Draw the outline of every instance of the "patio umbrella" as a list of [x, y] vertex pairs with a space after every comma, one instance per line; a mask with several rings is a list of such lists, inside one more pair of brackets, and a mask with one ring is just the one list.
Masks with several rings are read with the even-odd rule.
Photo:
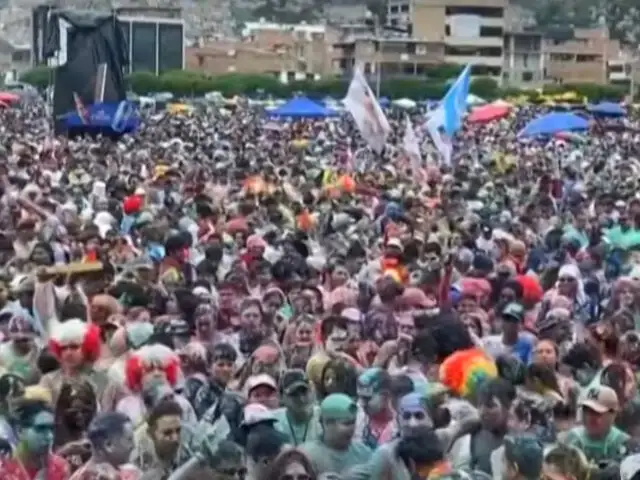
[[406, 98], [402, 98], [393, 101], [392, 104], [400, 108], [407, 109], [411, 109], [416, 107], [416, 102], [410, 99]]
[[469, 94], [467, 97], [467, 105], [470, 106], [476, 106], [483, 105], [487, 103], [485, 100], [478, 96], [473, 94]]
[[511, 109], [509, 106], [503, 106], [492, 104], [485, 106], [474, 108], [467, 118], [467, 121], [471, 123], [486, 123], [509, 116], [508, 115]]
[[589, 122], [584, 118], [575, 114], [566, 112], [554, 112], [539, 117], [530, 122], [517, 135], [521, 137], [543, 135], [552, 135], [559, 132], [587, 130], [589, 127]]
[[507, 107], [512, 108], [513, 106], [513, 104], [512, 104], [507, 101], [502, 99], [498, 99], [491, 104], [495, 106]]
[[0, 92], [0, 102], [3, 102], [7, 104], [8, 104], [20, 101], [20, 96], [16, 94], [9, 92]]
[[590, 105], [587, 110], [597, 116], [612, 117], [617, 117], [626, 116], [626, 110], [620, 105], [616, 103], [608, 102], [602, 102], [595, 105]]

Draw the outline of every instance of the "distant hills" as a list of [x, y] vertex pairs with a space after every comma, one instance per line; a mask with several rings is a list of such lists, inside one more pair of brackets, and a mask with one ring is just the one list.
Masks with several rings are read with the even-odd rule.
[[590, 27], [600, 24], [608, 26], [612, 37], [630, 45], [637, 47], [640, 43], [640, 2], [636, 0], [538, 0], [534, 2], [527, 0], [512, 0], [512, 2], [533, 11], [538, 26], [542, 28], [553, 28], [557, 26]]

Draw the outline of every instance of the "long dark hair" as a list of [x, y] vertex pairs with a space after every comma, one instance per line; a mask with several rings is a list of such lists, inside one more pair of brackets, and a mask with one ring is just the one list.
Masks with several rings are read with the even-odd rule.
[[[357, 373], [354, 367], [345, 360], [341, 359], [332, 359], [327, 362], [322, 371], [320, 384], [317, 387], [317, 392], [320, 400], [332, 393], [341, 392], [353, 397], [357, 397]], [[334, 376], [334, 382], [330, 389], [327, 389], [325, 383], [329, 372], [332, 372]]]
[[306, 471], [310, 478], [310, 480], [317, 480], [318, 476], [314, 469], [312, 464], [308, 457], [301, 451], [297, 449], [288, 449], [279, 454], [266, 471], [264, 476], [257, 480], [281, 480], [281, 479], [285, 472], [287, 467], [293, 463], [300, 463]]
[[[97, 396], [93, 386], [87, 381], [71, 382], [63, 384], [55, 407], [55, 433], [54, 446], [59, 447], [65, 445], [71, 441], [77, 440], [83, 435], [92, 418], [96, 415], [98, 407]], [[85, 425], [71, 425], [66, 414], [76, 400], [80, 403], [80, 407], [85, 415], [84, 420]]]

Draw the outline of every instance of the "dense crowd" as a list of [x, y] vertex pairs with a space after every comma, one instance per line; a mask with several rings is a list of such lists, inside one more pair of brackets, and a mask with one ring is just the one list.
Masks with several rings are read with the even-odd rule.
[[[405, 112], [388, 111], [392, 132], [381, 155], [368, 150], [349, 117], [291, 122], [270, 120], [264, 112], [241, 104], [229, 115], [204, 106], [184, 115], [147, 115], [137, 133], [115, 140], [100, 136], [53, 137], [45, 114], [35, 106], [0, 110], [0, 477], [4, 480], [223, 479], [278, 480], [411, 480], [467, 478], [575, 480], [640, 478], [640, 222], [640, 136], [635, 112], [617, 120], [593, 120], [590, 131], [530, 139], [517, 138], [518, 130], [547, 107], [516, 106], [507, 118], [484, 124], [464, 125], [454, 141], [452, 166], [445, 166], [428, 140], [421, 143], [422, 164], [410, 160], [403, 145]], [[424, 112], [412, 112], [417, 137], [423, 142]]]

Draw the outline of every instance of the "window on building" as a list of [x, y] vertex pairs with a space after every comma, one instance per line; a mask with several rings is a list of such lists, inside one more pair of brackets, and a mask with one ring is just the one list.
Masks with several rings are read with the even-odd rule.
[[407, 4], [402, 4], [404, 5], [400, 5], [400, 12], [403, 13], [408, 13], [409, 11], [409, 5]]
[[460, 47], [458, 46], [445, 46], [445, 55], [458, 56], [473, 56], [496, 57], [502, 57], [503, 51], [501, 47], [483, 47], [481, 48], [469, 46]]
[[157, 42], [156, 29], [157, 25], [155, 23], [141, 22], [132, 22], [132, 30], [131, 63], [133, 72], [148, 72], [157, 73], [157, 67], [156, 63], [157, 57]]
[[416, 44], [411, 42], [408, 42], [406, 45], [406, 51], [404, 51], [408, 54], [413, 54], [417, 53], [416, 50]]
[[551, 61], [560, 62], [565, 62], [572, 61], [574, 60], [574, 56], [570, 54], [552, 54], [550, 55], [550, 59]]
[[597, 55], [579, 55], [581, 54], [577, 55], [576, 60], [578, 63], [597, 62], [599, 58]]
[[389, 13], [394, 14], [400, 13], [399, 12], [399, 6], [397, 5], [393, 5], [389, 7]]
[[367, 62], [364, 65], [364, 73], [367, 74], [371, 74], [372, 72], [371, 63]]
[[528, 68], [529, 60], [529, 55], [527, 54], [523, 54], [522, 57], [522, 64], [524, 68]]
[[502, 27], [485, 26], [480, 26], [480, 36], [483, 37], [503, 37], [504, 33], [504, 31]]
[[158, 69], [160, 74], [172, 70], [181, 70], [183, 66], [184, 39], [183, 32], [183, 26], [179, 24], [159, 24], [158, 29]]
[[474, 65], [473, 70], [473, 74], [479, 76], [490, 76], [497, 77], [501, 76], [502, 69], [500, 67], [494, 66], [478, 65]]
[[451, 30], [449, 25], [447, 25], [449, 24], [445, 25], [445, 34], [446, 36], [450, 36], [451, 34]]
[[347, 59], [343, 59], [345, 58], [339, 60], [339, 68], [343, 70], [347, 68]]
[[410, 63], [407, 63], [403, 64], [403, 74], [408, 75], [414, 75], [415, 69], [414, 64]]
[[416, 47], [415, 53], [418, 55], [426, 55], [428, 51], [427, 46], [423, 44], [417, 44]]
[[522, 73], [522, 81], [525, 82], [529, 82], [533, 81], [533, 73], [529, 71], [527, 71]]
[[504, 8], [500, 7], [487, 7], [465, 6], [452, 6], [444, 8], [447, 16], [456, 15], [475, 15], [488, 18], [504, 18]]

